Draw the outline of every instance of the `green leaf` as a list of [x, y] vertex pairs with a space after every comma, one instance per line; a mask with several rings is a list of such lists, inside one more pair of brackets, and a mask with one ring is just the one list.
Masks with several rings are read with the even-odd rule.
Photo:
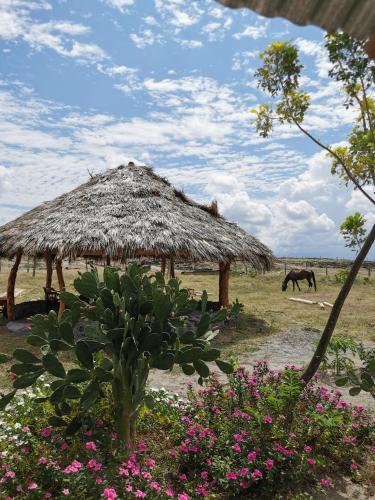
[[223, 321], [227, 318], [228, 313], [227, 309], [223, 308], [218, 311], [212, 314], [211, 317], [211, 324], [214, 323], [219, 323]]
[[162, 333], [152, 333], [144, 336], [141, 343], [141, 347], [143, 351], [147, 351], [151, 353], [151, 354], [156, 350], [160, 349], [161, 344], [162, 340]]
[[14, 389], [22, 389], [30, 386], [34, 384], [39, 377], [44, 373], [44, 369], [42, 369], [37, 372], [31, 373], [30, 373], [23, 375], [14, 380], [13, 385]]
[[209, 376], [210, 372], [210, 371], [207, 365], [202, 361], [198, 359], [193, 361], [193, 365], [198, 374], [203, 378], [207, 378]]
[[218, 367], [222, 372], [226, 374], [230, 374], [234, 371], [233, 367], [230, 363], [222, 361], [218, 359], [216, 359], [215, 362]]
[[78, 399], [81, 397], [81, 393], [79, 389], [74, 385], [73, 385], [69, 384], [71, 385], [66, 385], [64, 388], [63, 394], [64, 398], [69, 399]]
[[77, 291], [84, 297], [89, 298], [96, 298], [99, 294], [98, 284], [96, 278], [92, 272], [83, 273], [79, 278], [74, 280], [74, 286]]
[[371, 374], [369, 375], [375, 376], [375, 358], [374, 358], [370, 360], [368, 364], [368, 372]]
[[10, 371], [15, 374], [19, 376], [23, 375], [27, 373], [33, 373], [38, 371], [42, 368], [41, 365], [29, 364], [15, 364], [11, 366]]
[[40, 347], [48, 344], [48, 342], [46, 338], [41, 337], [37, 335], [31, 335], [27, 337], [27, 342], [31, 345], [36, 347]]
[[180, 364], [186, 363], [190, 363], [197, 359], [202, 359], [203, 349], [199, 347], [192, 347], [192, 348], [181, 351], [176, 355], [176, 362]]
[[59, 379], [51, 382], [50, 386], [52, 390], [53, 391], [57, 390], [60, 387], [64, 385], [66, 385], [66, 380], [60, 379]]
[[79, 297], [75, 295], [72, 293], [65, 291], [61, 292], [60, 293], [60, 298], [67, 307], [71, 307], [72, 306], [76, 303], [78, 302], [79, 304], [80, 300]]
[[91, 369], [93, 368], [93, 357], [87, 344], [83, 341], [79, 341], [76, 345], [75, 351], [77, 358], [82, 365], [86, 368]]
[[27, 350], [21, 348], [17, 348], [13, 353], [13, 358], [23, 363], [33, 363], [31, 364], [39, 363], [42, 361], [39, 359], [33, 354]]
[[82, 426], [82, 422], [81, 417], [74, 417], [67, 427], [65, 431], [65, 435], [67, 436], [71, 436], [75, 434]]
[[361, 391], [361, 387], [353, 387], [349, 389], [349, 393], [351, 396], [355, 396], [359, 394]]
[[55, 405], [60, 402], [63, 396], [63, 395], [65, 384], [62, 384], [51, 394], [50, 398], [49, 398], [51, 403]]
[[153, 397], [149, 394], [144, 397], [144, 402], [149, 409], [153, 409], [155, 405], [155, 401]]
[[12, 361], [12, 356], [10, 356], [6, 354], [0, 353], [0, 364], [3, 364], [9, 362], [11, 359]]
[[90, 379], [91, 378], [91, 374], [89, 371], [81, 369], [75, 369], [75, 368], [68, 371], [66, 379], [70, 382], [79, 383], [84, 382]]
[[336, 382], [336, 386], [337, 386], [341, 387], [346, 385], [348, 381], [348, 377], [342, 377], [344, 378], [337, 379]]
[[92, 381], [86, 388], [81, 398], [80, 403], [81, 406], [83, 411], [86, 411], [99, 399], [100, 395], [100, 387], [97, 381]]
[[93, 373], [96, 379], [102, 382], [110, 382], [113, 380], [113, 376], [112, 373], [107, 371], [100, 367], [96, 367]]
[[74, 339], [73, 328], [71, 324], [67, 322], [62, 322], [59, 327], [60, 331], [61, 338], [66, 342], [71, 345], [74, 345]]
[[50, 342], [50, 346], [52, 350], [57, 352], [60, 351], [67, 351], [72, 350], [73, 346], [69, 344], [63, 340], [57, 339], [52, 339]]
[[180, 341], [184, 344], [190, 344], [195, 340], [196, 336], [195, 332], [191, 331], [189, 331], [180, 336]]
[[171, 353], [164, 353], [166, 354], [162, 354], [155, 359], [153, 360], [152, 364], [153, 368], [156, 368], [162, 370], [167, 370], [171, 368], [173, 366], [174, 362], [174, 355]]
[[44, 368], [51, 374], [59, 378], [65, 378], [66, 376], [65, 368], [64, 367], [57, 357], [50, 353], [43, 356], [42, 361]]
[[219, 356], [220, 358], [220, 351], [217, 349], [210, 349], [208, 350], [203, 352], [202, 355], [202, 360], [210, 362], [211, 361], [215, 361]]
[[48, 421], [51, 426], [56, 427], [65, 427], [67, 424], [67, 422], [62, 418], [55, 415], [50, 417], [49, 417]]
[[197, 337], [199, 337], [203, 335], [208, 331], [210, 324], [210, 315], [207, 313], [202, 314], [202, 315], [197, 327]]
[[13, 391], [7, 394], [0, 399], [0, 411], [4, 410], [9, 403], [11, 402], [15, 395], [17, 391], [18, 390], [13, 390]]
[[181, 366], [181, 368], [184, 374], [188, 376], [190, 376], [194, 374], [195, 373], [195, 369], [192, 365], [183, 363]]
[[101, 366], [104, 370], [109, 371], [111, 371], [113, 369], [113, 365], [112, 361], [108, 358], [104, 358], [101, 362]]

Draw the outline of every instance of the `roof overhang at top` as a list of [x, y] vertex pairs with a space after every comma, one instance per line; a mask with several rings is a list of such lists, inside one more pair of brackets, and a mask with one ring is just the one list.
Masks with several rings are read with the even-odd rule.
[[320, 27], [329, 32], [341, 30], [356, 38], [369, 41], [367, 48], [368, 56], [375, 59], [375, 4], [374, 0], [216, 0], [227, 7], [236, 8], [246, 7], [265, 17], [281, 17], [299, 25], [315, 25]]

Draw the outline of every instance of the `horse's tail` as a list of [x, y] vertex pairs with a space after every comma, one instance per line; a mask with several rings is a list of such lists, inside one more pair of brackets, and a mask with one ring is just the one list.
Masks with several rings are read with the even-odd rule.
[[316, 281], [314, 272], [312, 271], [311, 270], [313, 282], [314, 284], [314, 288], [316, 292], [317, 290]]

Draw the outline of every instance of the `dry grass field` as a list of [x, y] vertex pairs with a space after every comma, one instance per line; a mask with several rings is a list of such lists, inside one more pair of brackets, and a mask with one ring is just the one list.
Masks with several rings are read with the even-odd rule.
[[[312, 328], [322, 330], [325, 324], [330, 308], [320, 309], [318, 305], [310, 305], [292, 302], [288, 297], [296, 297], [333, 303], [341, 285], [336, 281], [333, 269], [327, 278], [324, 273], [317, 272], [318, 292], [308, 291], [306, 282], [301, 283], [301, 292], [293, 291], [290, 283], [287, 292], [281, 292], [281, 283], [284, 277], [283, 269], [266, 274], [259, 274], [255, 276], [233, 273], [230, 280], [230, 298], [234, 301], [237, 297], [244, 306], [243, 312], [234, 325], [221, 332], [215, 340], [215, 345], [222, 350], [224, 357], [233, 354], [241, 359], [253, 352], [255, 356], [260, 344], [268, 337], [285, 331], [291, 328], [295, 329]], [[359, 341], [375, 342], [375, 276], [368, 280], [363, 273], [356, 281], [344, 307], [335, 334], [349, 336]], [[43, 289], [45, 278], [45, 269], [37, 269], [35, 277], [23, 267], [18, 274], [16, 288], [23, 290], [16, 303], [32, 299], [43, 298]], [[208, 290], [210, 300], [218, 300], [218, 274], [179, 274], [183, 286], [197, 290]], [[24, 346], [26, 342], [26, 335], [11, 333], [4, 325], [0, 326], [1, 352], [11, 353], [14, 348]], [[79, 268], [64, 269], [66, 285], [70, 290]], [[6, 290], [6, 285], [9, 268], [3, 265], [0, 275], [0, 293]], [[1, 386], [8, 385], [0, 371]], [[57, 288], [55, 272], [53, 286]], [[85, 271], [85, 266], [81, 265], [80, 270]]]

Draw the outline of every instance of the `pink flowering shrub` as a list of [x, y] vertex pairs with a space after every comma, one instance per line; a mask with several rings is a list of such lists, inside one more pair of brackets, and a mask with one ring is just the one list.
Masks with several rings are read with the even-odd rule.
[[293, 484], [294, 493], [310, 484], [328, 491], [334, 486], [331, 475], [336, 470], [360, 479], [364, 462], [370, 448], [373, 426], [363, 407], [352, 407], [343, 400], [339, 391], [329, 391], [316, 383], [301, 387], [296, 369], [290, 368], [282, 372], [273, 372], [263, 363], [259, 363], [251, 373], [240, 368], [229, 379], [229, 384], [222, 384], [214, 375], [205, 387], [196, 392], [190, 389], [188, 400], [183, 400], [162, 390], [149, 392], [154, 402], [153, 409], [141, 409], [139, 430], [142, 435], [135, 452], [126, 457], [120, 447], [111, 413], [111, 407], [101, 402], [94, 407], [95, 421], [88, 420], [79, 433], [69, 438], [64, 436], [63, 431], [49, 425], [48, 420], [53, 411], [49, 403], [35, 404], [32, 399], [49, 392], [41, 383], [16, 398], [0, 423], [0, 498], [26, 498], [32, 500], [48, 498], [66, 499], [89, 498], [114, 500], [135, 498], [188, 500], [212, 496], [218, 499], [245, 497], [274, 498]]

